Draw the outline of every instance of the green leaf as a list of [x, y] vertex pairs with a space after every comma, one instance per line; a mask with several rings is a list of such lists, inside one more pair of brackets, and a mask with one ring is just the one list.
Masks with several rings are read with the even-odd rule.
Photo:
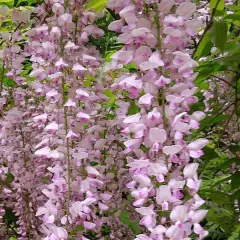
[[84, 231], [84, 227], [81, 225], [77, 226], [76, 225], [75, 231], [78, 231], [76, 232], [80, 231]]
[[90, 165], [93, 166], [97, 166], [99, 164], [96, 162], [90, 162]]
[[233, 4], [229, 4], [228, 6], [227, 4], [227, 8], [230, 10], [235, 11], [240, 11], [240, 6], [237, 6]]
[[234, 190], [240, 188], [240, 171], [238, 171], [236, 172], [232, 175], [231, 187], [233, 191]]
[[[213, 187], [215, 187], [221, 184], [222, 183], [226, 182], [227, 181], [231, 180], [232, 176], [227, 176], [220, 179], [220, 180], [215, 182], [213, 185]], [[217, 201], [216, 199], [215, 201]]]
[[140, 112], [140, 108], [137, 106], [135, 102], [132, 102], [128, 110], [128, 115], [132, 115], [136, 114]]
[[201, 123], [201, 127], [203, 126], [205, 127], [210, 125], [211, 124], [217, 124], [223, 122], [221, 121], [225, 121], [229, 119], [229, 115], [222, 114], [216, 117], [217, 116], [209, 116], [202, 120]]
[[96, 78], [95, 77], [90, 75], [91, 74], [86, 74], [85, 77], [85, 79], [83, 83], [83, 86], [89, 88], [92, 86], [92, 82], [96, 81]]
[[227, 55], [226, 57], [222, 57], [217, 59], [216, 62], [223, 65], [227, 65], [232, 66], [234, 61], [235, 62], [237, 63], [237, 66], [240, 60], [240, 52], [236, 52], [231, 55]]
[[87, 11], [91, 9], [95, 11], [95, 12], [99, 12], [99, 11], [103, 10], [107, 2], [107, 0], [90, 0], [86, 5], [86, 6], [85, 10]]
[[223, 163], [221, 165], [220, 164], [218, 168], [222, 170], [222, 169], [226, 169], [229, 168], [230, 165], [234, 163], [237, 163], [235, 164], [240, 165], [240, 163], [239, 159], [235, 158], [232, 158], [228, 159]]
[[113, 51], [109, 51], [106, 56], [105, 59], [107, 62], [111, 62], [112, 61], [111, 57], [113, 54], [117, 52], [117, 50], [111, 50]]
[[0, 5], [5, 5], [9, 7], [13, 7], [14, 5], [14, 0], [0, 0]]
[[227, 40], [227, 35], [228, 27], [226, 21], [221, 20], [219, 21], [214, 22], [210, 30], [210, 36], [212, 43], [214, 43], [222, 52], [224, 51], [224, 47]]
[[235, 154], [240, 151], [240, 146], [235, 144], [231, 144], [233, 145], [229, 146], [228, 150], [229, 148], [229, 152], [230, 151]]
[[48, 178], [46, 177], [42, 177], [41, 181], [42, 179], [42, 183], [47, 184], [48, 182]]
[[119, 106], [115, 104], [116, 100], [116, 95], [109, 89], [106, 90], [105, 91], [104, 89], [103, 94], [108, 97], [108, 102], [107, 100], [104, 104], [107, 108], [114, 109], [118, 108]]
[[12, 173], [8, 172], [7, 175], [7, 180], [6, 178], [7, 182], [8, 184], [9, 182], [9, 184], [13, 182], [14, 178], [14, 175]]
[[229, 196], [228, 194], [223, 192], [217, 191], [213, 191], [210, 196], [210, 198], [216, 202], [217, 203], [226, 203], [230, 201]]
[[15, 222], [19, 219], [18, 218], [15, 214], [12, 209], [8, 208], [5, 208], [5, 213], [3, 217], [3, 221], [6, 223], [11, 224], [17, 223]]
[[119, 217], [122, 223], [126, 225], [131, 229], [134, 234], [139, 234], [140, 232], [140, 228], [137, 222], [135, 220], [134, 222], [132, 221], [131, 220], [127, 211], [126, 212], [125, 210], [121, 212], [120, 217]]
[[111, 231], [111, 228], [109, 226], [105, 225], [104, 224], [101, 228], [101, 231], [104, 236], [108, 236]]
[[236, 40], [233, 41], [229, 43], [225, 44], [225, 49], [223, 50], [228, 51], [233, 51], [238, 49], [238, 41], [234, 41]]
[[210, 8], [212, 12], [215, 7], [217, 11], [221, 11], [224, 10], [225, 5], [225, 1], [223, 0], [211, 0], [210, 3]]
[[200, 89], [203, 89], [208, 90], [209, 88], [209, 84], [203, 80], [206, 80], [211, 74], [211, 72], [207, 72], [209, 73], [199, 73], [196, 79], [195, 78], [195, 82], [196, 86]]
[[199, 46], [198, 47], [194, 57], [196, 58], [194, 59], [198, 59], [209, 54], [213, 46], [213, 44], [210, 39], [209, 33], [207, 32], [203, 37], [203, 38]]
[[113, 92], [109, 89], [106, 90], [105, 91], [104, 89], [103, 94], [107, 96], [108, 98], [113, 99], [115, 100], [116, 98], [115, 94], [113, 94]]
[[15, 2], [14, 6], [19, 6], [17, 7], [22, 6], [29, 6], [33, 5], [37, 3], [37, 0], [15, 0]]
[[16, 82], [12, 79], [5, 77], [4, 77], [3, 81], [4, 85], [9, 86], [15, 86], [16, 87], [17, 86]]
[[204, 147], [203, 152], [204, 150], [204, 154], [203, 159], [210, 160], [214, 159], [219, 157], [220, 156], [216, 153], [215, 149], [208, 147]]
[[123, 71], [124, 70], [128, 72], [136, 72], [137, 71], [137, 67], [136, 64], [132, 63], [130, 64], [128, 64], [123, 67]]
[[240, 21], [240, 13], [239, 11], [237, 15], [237, 13], [235, 14], [230, 14], [228, 15], [223, 19], [227, 20]]

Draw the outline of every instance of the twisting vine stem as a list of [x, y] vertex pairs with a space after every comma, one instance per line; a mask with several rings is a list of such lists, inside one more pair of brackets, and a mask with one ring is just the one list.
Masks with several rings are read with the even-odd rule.
[[[26, 231], [27, 239], [30, 240], [30, 233], [31, 229], [30, 224], [30, 202], [28, 189], [26, 189], [25, 200], [27, 212], [27, 217], [26, 215], [27, 221], [27, 229]], [[26, 146], [24, 134], [22, 130], [22, 128], [20, 128], [20, 132], [22, 143], [23, 146], [22, 146], [24, 162], [24, 166], [26, 170], [27, 173], [27, 165], [28, 159], [25, 152], [25, 146]]]
[[[159, 4], [155, 3], [155, 16], [157, 28], [157, 35], [158, 49], [161, 53], [161, 47], [162, 47], [161, 43], [160, 32], [161, 27], [160, 24], [159, 12], [158, 5]], [[166, 131], [167, 127], [167, 121], [166, 114], [165, 97], [165, 91], [163, 86], [161, 89], [161, 94], [160, 92], [161, 98], [162, 113], [163, 125], [163, 126]], [[168, 156], [166, 156], [166, 165], [168, 168]]]
[[[67, 162], [68, 180], [68, 192], [66, 201], [67, 209], [66, 209], [68, 224], [69, 222], [70, 206], [71, 188], [71, 160], [70, 153], [69, 140], [70, 139], [66, 138], [66, 142], [67, 158]], [[63, 106], [64, 112], [64, 122], [65, 134], [67, 137], [68, 131], [68, 120], [67, 107]], [[65, 104], [67, 96], [66, 97], [64, 88], [65, 84], [65, 80], [63, 77], [62, 82], [63, 100], [63, 105]]]

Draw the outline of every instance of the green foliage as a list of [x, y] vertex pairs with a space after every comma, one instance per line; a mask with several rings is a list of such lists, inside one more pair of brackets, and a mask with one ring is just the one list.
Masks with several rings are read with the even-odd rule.
[[85, 7], [85, 8], [86, 11], [91, 10], [89, 9], [96, 11], [94, 12], [98, 12], [102, 10], [103, 10], [107, 2], [107, 0], [92, 0], [88, 1]]
[[7, 208], [5, 209], [5, 213], [3, 217], [3, 222], [4, 222], [9, 226], [12, 224], [16, 224], [16, 222], [18, 219], [12, 210], [13, 209]]
[[212, 44], [209, 33], [207, 32], [203, 37], [201, 44], [199, 45], [195, 54], [195, 58], [198, 59], [204, 56], [207, 56], [210, 52], [213, 46], [213, 42]]
[[9, 7], [13, 7], [14, 5], [14, 0], [0, 0], [0, 5], [4, 5]]
[[105, 95], [109, 98], [108, 105], [108, 106], [112, 107], [116, 100], [116, 97], [114, 93], [109, 89], [103, 91], [104, 95]]
[[12, 175], [9, 171], [9, 173], [7, 173], [7, 179], [6, 180], [8, 184], [12, 183], [14, 179], [13, 173]]
[[211, 40], [222, 52], [224, 51], [224, 47], [227, 40], [227, 35], [228, 27], [226, 21], [220, 20], [222, 21], [218, 21], [214, 22], [210, 30], [210, 36]]
[[128, 110], [128, 115], [132, 115], [136, 114], [140, 112], [140, 108], [137, 106], [135, 102], [131, 102], [131, 104]]
[[230, 14], [228, 15], [223, 19], [227, 20], [236, 21], [240, 21], [240, 11], [238, 12], [234, 13], [236, 14]]
[[10, 8], [24, 6], [35, 6], [33, 5], [37, 4], [37, 0], [0, 0], [0, 5], [8, 6]]
[[[209, 210], [207, 217], [203, 222], [203, 226], [209, 231], [209, 235], [205, 240], [235, 240], [240, 239], [240, 225], [238, 220], [239, 215], [234, 204], [240, 208], [240, 170], [239, 172], [240, 161], [239, 157], [240, 147], [239, 142], [224, 142], [227, 137], [227, 124], [231, 117], [232, 112], [228, 109], [223, 111], [226, 106], [219, 103], [219, 99], [217, 93], [210, 102], [212, 110], [201, 123], [200, 129], [195, 131], [193, 135], [194, 138], [203, 137], [207, 136], [210, 142], [208, 146], [204, 148], [204, 156], [199, 160], [200, 166], [200, 174], [203, 181], [199, 194], [206, 200], [206, 204], [205, 208]], [[240, 43], [239, 31], [240, 21], [240, 6], [235, 3], [226, 5], [224, 0], [211, 0], [210, 5], [211, 17], [208, 22], [203, 35], [197, 46], [196, 50], [193, 55], [195, 60], [206, 59], [199, 61], [199, 66], [195, 69], [198, 74], [195, 83], [201, 91], [196, 94], [200, 101], [196, 104], [192, 105], [191, 111], [203, 111], [205, 107], [202, 101], [203, 97], [201, 90], [210, 90], [209, 79], [214, 79], [218, 86], [222, 81], [218, 78], [212, 76], [225, 76], [232, 86], [230, 86], [231, 91], [225, 93], [224, 98], [232, 102], [239, 101], [240, 89], [239, 77], [240, 75], [240, 53], [239, 49]], [[86, 11], [91, 10], [97, 13], [103, 11], [105, 16], [97, 20], [96, 25], [105, 31], [105, 35], [97, 39], [90, 37], [89, 42], [97, 48], [104, 58], [105, 62], [111, 62], [111, 56], [121, 48], [122, 44], [117, 43], [117, 34], [108, 30], [107, 26], [113, 21], [115, 16], [106, 9], [107, 0], [89, 0], [84, 6]], [[107, 110], [105, 117], [108, 119], [115, 119], [115, 110], [119, 107], [116, 103], [117, 96], [117, 92], [106, 89], [103, 93], [108, 99], [104, 104]], [[122, 223], [129, 227], [135, 235], [140, 233], [140, 227], [136, 221], [131, 219], [128, 212], [124, 210], [121, 212], [120, 219]], [[0, 0], [0, 5], [6, 5], [10, 8], [24, 6], [28, 7], [37, 5], [37, 0]], [[0, 61], [0, 73], [1, 83], [9, 90], [9, 97], [11, 94], [11, 88], [16, 86], [15, 82], [11, 79], [6, 77], [1, 77], [7, 71]], [[91, 88], [96, 81], [105, 81], [103, 71], [100, 70], [97, 78], [90, 75], [86, 75], [83, 84], [86, 88]], [[17, 218], [11, 209], [7, 209], [3, 219], [9, 229], [16, 226]], [[5, 21], [0, 23], [0, 32], [13, 32], [15, 28], [11, 21], [11, 13]], [[140, 108], [137, 105], [134, 99], [125, 98], [130, 104], [127, 115], [132, 115], [140, 112]], [[25, 61], [22, 76], [27, 77], [27, 81], [35, 80], [28, 76], [31, 70], [31, 65], [29, 61]], [[137, 71], [136, 64], [128, 64], [123, 66], [122, 72], [133, 73]], [[108, 236], [111, 229], [105, 225], [100, 229], [104, 237]], [[89, 239], [97, 239], [96, 234], [89, 230], [83, 234]], [[9, 185], [15, 179], [11, 173], [7, 173], [6, 185]], [[76, 233], [84, 230], [83, 226], [77, 226], [72, 232], [72, 237], [75, 237]], [[169, 216], [169, 211], [160, 211], [159, 216]], [[145, 153], [149, 152], [149, 149], [142, 144], [140, 147]], [[235, 118], [239, 118], [240, 114], [239, 105], [236, 111]], [[132, 200], [132, 196], [127, 196], [126, 199], [130, 204]], [[117, 71], [113, 73], [113, 79], [119, 76]], [[99, 162], [91, 162], [90, 166], [97, 166]], [[44, 177], [41, 182], [47, 183], [48, 179]], [[10, 108], [13, 104], [10, 98], [8, 102]], [[30, 26], [19, 26], [26, 30]], [[88, 130], [88, 124], [84, 124], [84, 129]], [[13, 236], [8, 239], [13, 240], [18, 239]], [[101, 132], [101, 137], [104, 137], [105, 132]], [[213, 51], [213, 46], [217, 47], [216, 51]], [[233, 11], [229, 15], [228, 11]], [[197, 0], [194, 2], [201, 2]], [[106, 215], [111, 213], [107, 212]]]
[[232, 190], [235, 190], [240, 188], [240, 171], [238, 171], [234, 173], [231, 178], [231, 184]]
[[119, 217], [122, 223], [126, 225], [131, 229], [134, 234], [138, 234], [140, 233], [140, 229], [139, 225], [137, 221], [133, 221], [131, 220], [127, 211], [122, 211], [120, 217]]
[[210, 3], [210, 8], [212, 13], [214, 9], [219, 10], [217, 11], [222, 11], [224, 9], [225, 1], [223, 0], [211, 0]]

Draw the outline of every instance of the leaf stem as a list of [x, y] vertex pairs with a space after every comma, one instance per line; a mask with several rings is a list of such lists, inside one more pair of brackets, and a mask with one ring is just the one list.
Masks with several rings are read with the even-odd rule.
[[[67, 159], [67, 181], [68, 189], [66, 201], [66, 208], [67, 222], [68, 226], [70, 223], [69, 219], [70, 211], [70, 207], [71, 189], [71, 166], [70, 147], [70, 143], [68, 138], [66, 137], [66, 141]], [[68, 132], [68, 120], [67, 107], [64, 106], [67, 100], [67, 94], [65, 94], [65, 73], [64, 76], [62, 79], [62, 95], [63, 101], [62, 106], [63, 104], [64, 118], [64, 123], [65, 135], [67, 136]], [[60, 54], [62, 58], [64, 54], [63, 42], [61, 39], [60, 46]]]
[[240, 131], [240, 126], [238, 114], [238, 99], [239, 101], [238, 96], [238, 89], [239, 77], [239, 73], [237, 73], [236, 78], [235, 93], [235, 107], [236, 111], [237, 125], [237, 129], [239, 133]]
[[[71, 160], [70, 153], [69, 140], [70, 139], [66, 138], [66, 142], [67, 158], [67, 164], [68, 182], [68, 190], [66, 202], [67, 208], [66, 207], [66, 212], [67, 216], [68, 224], [70, 223], [69, 219], [70, 211], [70, 206], [71, 188]], [[67, 107], [65, 107], [63, 106], [64, 113], [64, 122], [65, 134], [67, 137], [68, 131], [68, 120]], [[64, 87], [65, 83], [65, 79], [63, 77], [62, 82], [62, 88], [63, 100], [63, 104], [64, 105], [67, 99], [66, 100], [67, 96], [65, 94]]]
[[[157, 38], [158, 46], [158, 50], [161, 51], [161, 42], [160, 33], [161, 35], [160, 28], [161, 28], [160, 23], [159, 12], [158, 5], [159, 4], [155, 3], [155, 9], [156, 17], [155, 15], [156, 20], [157, 30]], [[167, 121], [166, 114], [165, 97], [165, 91], [163, 86], [161, 89], [161, 102], [162, 110], [163, 126], [166, 131], [167, 129]], [[166, 156], [166, 165], [168, 169], [168, 156]]]
[[3, 85], [4, 71], [4, 64], [3, 62], [2, 71], [1, 77], [0, 88], [0, 98], [2, 95]]
[[[26, 235], [27, 235], [27, 239], [30, 240], [30, 233], [31, 229], [30, 224], [31, 224], [30, 221], [30, 198], [29, 193], [27, 188], [26, 190], [25, 199], [27, 214], [26, 212], [27, 224], [26, 222], [27, 226]], [[22, 128], [20, 129], [20, 133], [22, 140], [22, 146], [23, 144], [22, 148], [24, 161], [24, 166], [27, 173], [27, 165], [28, 159], [25, 152], [25, 144], [26, 146], [25, 141], [24, 134], [22, 130]]]
[[235, 89], [236, 87], [230, 83], [226, 80], [220, 77], [214, 75], [210, 75], [213, 77], [217, 78], [217, 79], [226, 83], [230, 86]]

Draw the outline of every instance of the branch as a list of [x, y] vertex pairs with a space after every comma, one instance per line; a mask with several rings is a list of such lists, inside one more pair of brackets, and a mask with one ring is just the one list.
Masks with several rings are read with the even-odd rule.
[[235, 86], [230, 83], [226, 80], [220, 77], [213, 75], [211, 75], [211, 76], [216, 78], [220, 80], [221, 81], [225, 82], [226, 83], [230, 86], [235, 89]]
[[219, 144], [224, 134], [224, 133], [226, 130], [228, 126], [234, 115], [237, 111], [238, 107], [238, 105], [235, 105], [235, 107], [226, 123], [223, 130], [222, 129], [222, 133], [219, 137], [219, 139], [217, 144], [219, 147]]

